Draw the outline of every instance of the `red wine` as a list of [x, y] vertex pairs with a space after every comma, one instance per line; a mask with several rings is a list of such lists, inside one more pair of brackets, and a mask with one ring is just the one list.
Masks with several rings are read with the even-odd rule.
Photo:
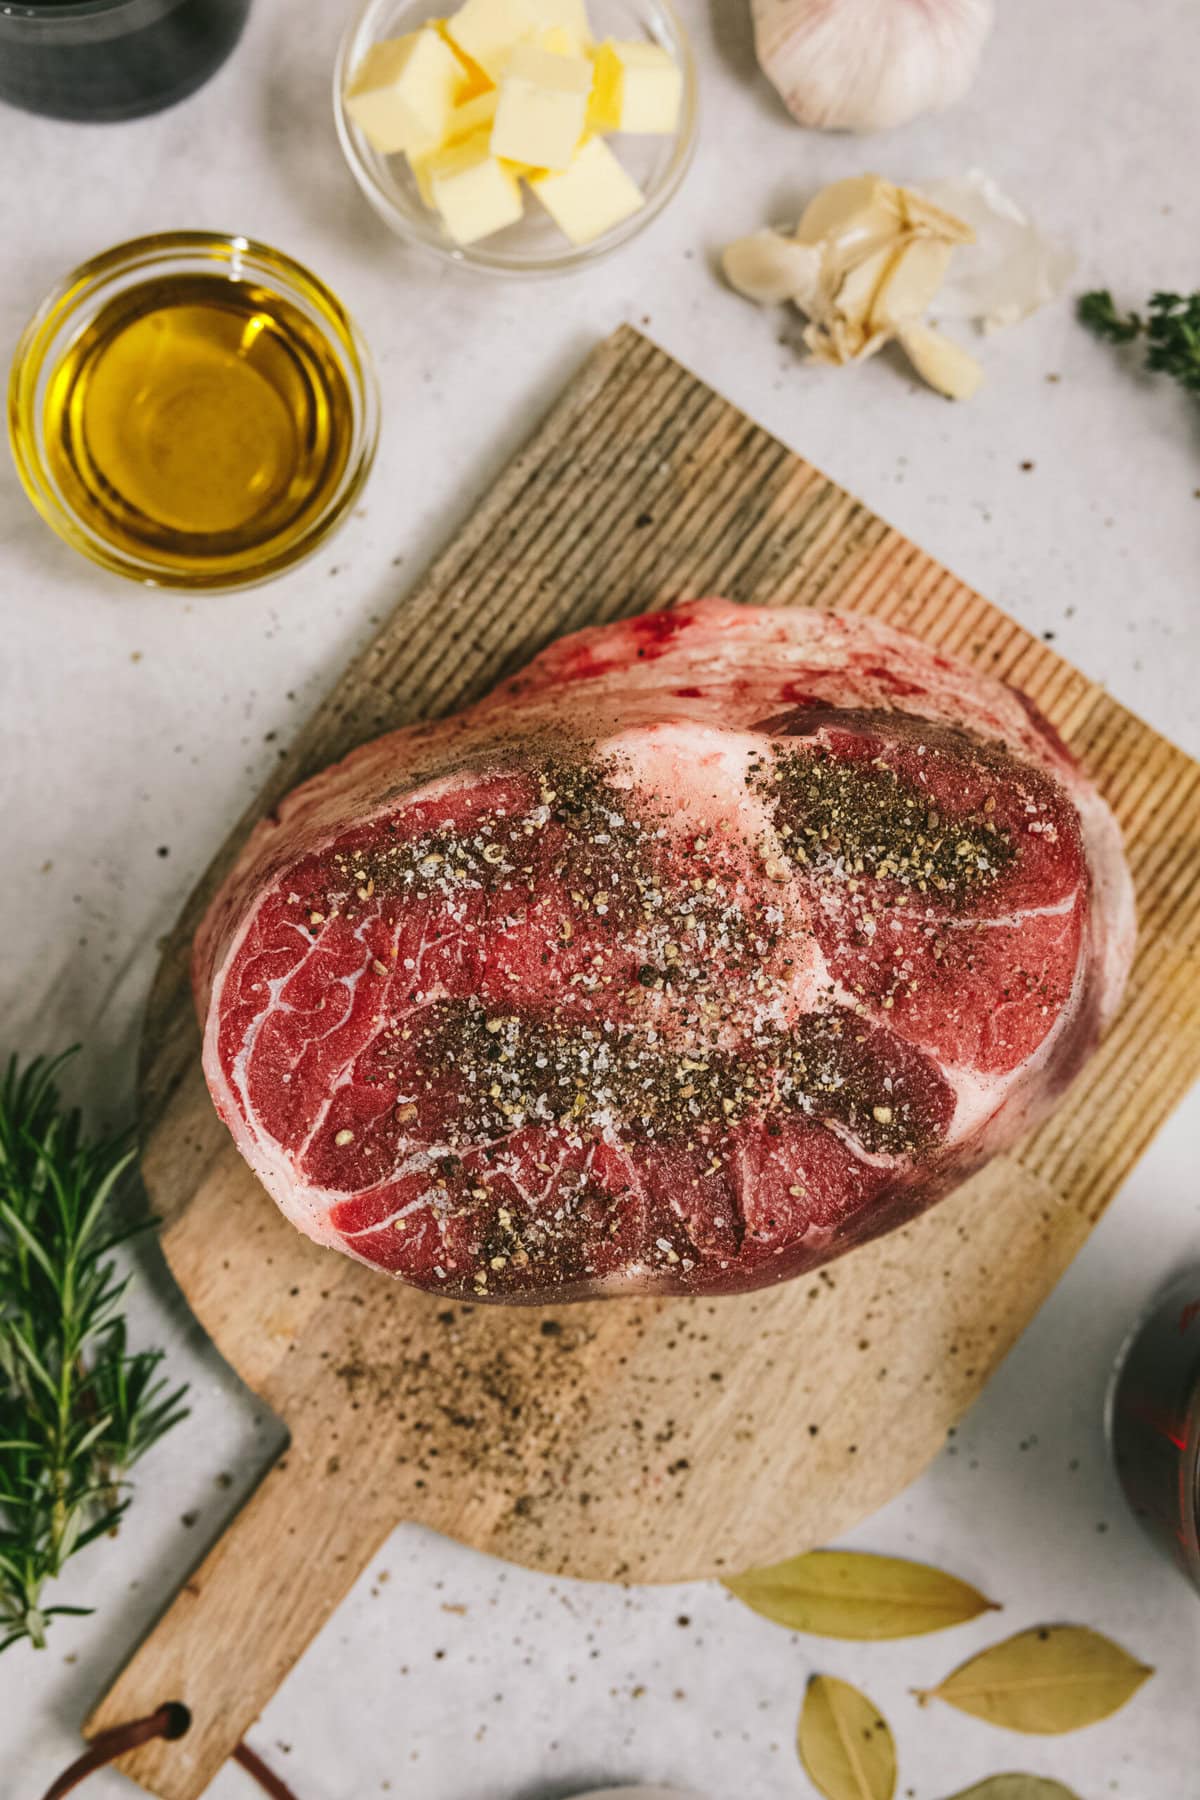
[[1200, 1589], [1200, 1269], [1176, 1279], [1157, 1302], [1132, 1339], [1115, 1380], [1112, 1399], [1111, 1428], [1116, 1468], [1128, 1501], [1146, 1530]]
[[0, 99], [34, 112], [73, 120], [116, 121], [160, 110], [189, 95], [212, 75], [232, 50], [242, 30], [250, 0], [11, 0], [0, 11]]

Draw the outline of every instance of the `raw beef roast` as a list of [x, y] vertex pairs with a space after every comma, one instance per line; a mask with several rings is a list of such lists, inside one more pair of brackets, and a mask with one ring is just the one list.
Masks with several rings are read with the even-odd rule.
[[1131, 889], [1115, 821], [1048, 724], [1023, 696], [873, 619], [747, 608], [710, 600], [580, 633], [556, 644], [467, 714], [381, 738], [301, 787], [256, 829], [197, 936], [194, 971], [208, 1085], [240, 1149], [287, 1217], [312, 1238], [437, 1293], [508, 1302], [638, 1293], [730, 1294], [794, 1276], [910, 1219], [1049, 1110], [1089, 1055], [1119, 1001], [1135, 937]]

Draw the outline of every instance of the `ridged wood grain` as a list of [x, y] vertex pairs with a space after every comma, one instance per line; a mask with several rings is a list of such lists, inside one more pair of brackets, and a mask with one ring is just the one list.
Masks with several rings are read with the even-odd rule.
[[[217, 857], [168, 944], [147, 1016], [142, 1062], [143, 1164], [174, 1273], [220, 1350], [290, 1426], [291, 1447], [130, 1663], [89, 1723], [92, 1730], [182, 1699], [196, 1718], [188, 1737], [129, 1758], [128, 1772], [165, 1800], [194, 1800], [394, 1524], [413, 1519], [516, 1561], [582, 1577], [667, 1581], [742, 1569], [831, 1539], [918, 1474], [1058, 1279], [1134, 1161], [1200, 1067], [1200, 1016], [1194, 1000], [1200, 939], [1200, 769], [1080, 673], [744, 417], [648, 341], [625, 327], [593, 355], [542, 427], [325, 702]], [[1051, 1122], [915, 1225], [805, 1281], [739, 1301], [610, 1303], [538, 1312], [446, 1306], [314, 1248], [288, 1227], [239, 1158], [206, 1097], [185, 973], [192, 930], [251, 823], [293, 784], [380, 731], [466, 705], [562, 631], [711, 592], [750, 604], [836, 607], [881, 616], [1023, 688], [1044, 710], [1109, 797], [1125, 830], [1143, 929], [1127, 1005], [1110, 1036]]]

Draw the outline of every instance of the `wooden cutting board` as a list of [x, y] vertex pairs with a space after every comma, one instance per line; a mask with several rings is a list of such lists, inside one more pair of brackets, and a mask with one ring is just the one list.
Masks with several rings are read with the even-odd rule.
[[[213, 863], [169, 942], [148, 1011], [140, 1073], [145, 1172], [173, 1272], [218, 1349], [290, 1427], [290, 1446], [129, 1664], [88, 1724], [91, 1732], [180, 1700], [194, 1713], [188, 1736], [128, 1758], [127, 1771], [164, 1800], [195, 1800], [396, 1523], [412, 1520], [519, 1563], [582, 1578], [667, 1582], [737, 1571], [834, 1538], [918, 1475], [1056, 1283], [1155, 1130], [1199, 1071], [1200, 767], [630, 328], [595, 352], [535, 436], [325, 703]], [[910, 1228], [777, 1292], [727, 1301], [611, 1302], [533, 1312], [442, 1304], [312, 1246], [287, 1225], [237, 1155], [206, 1094], [185, 970], [194, 924], [253, 821], [288, 788], [376, 733], [470, 703], [560, 632], [713, 592], [747, 603], [853, 609], [898, 623], [1030, 693], [1081, 757], [1122, 820], [1138, 892], [1143, 938], [1120, 1023], [1050, 1124]]]

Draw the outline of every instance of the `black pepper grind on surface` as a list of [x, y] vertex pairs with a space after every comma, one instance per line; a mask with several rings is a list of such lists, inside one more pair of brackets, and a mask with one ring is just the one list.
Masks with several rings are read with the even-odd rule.
[[909, 887], [923, 894], [933, 890], [944, 900], [965, 902], [971, 890], [990, 883], [1014, 861], [1016, 853], [1010, 835], [993, 821], [994, 802], [985, 801], [982, 810], [948, 820], [919, 789], [907, 783], [882, 759], [847, 762], [818, 748], [804, 752], [784, 752], [771, 766], [760, 764], [747, 780], [772, 803], [778, 832], [788, 854], [800, 863], [841, 873], [848, 878], [865, 875]]

